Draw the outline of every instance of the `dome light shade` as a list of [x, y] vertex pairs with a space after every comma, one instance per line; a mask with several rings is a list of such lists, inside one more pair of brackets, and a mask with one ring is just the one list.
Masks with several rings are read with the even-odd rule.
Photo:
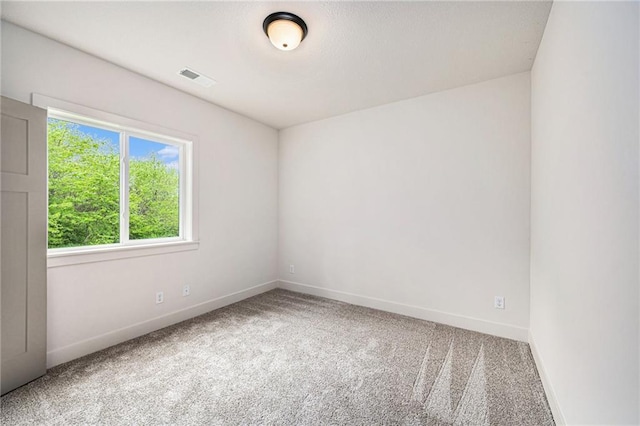
[[287, 51], [295, 49], [306, 36], [308, 31], [307, 27], [304, 21], [296, 15], [286, 12], [277, 12], [268, 16], [263, 23], [263, 29], [273, 45], [278, 49]]

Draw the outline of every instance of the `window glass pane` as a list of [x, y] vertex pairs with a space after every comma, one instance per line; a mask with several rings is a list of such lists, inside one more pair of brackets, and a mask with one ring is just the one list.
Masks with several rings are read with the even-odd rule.
[[85, 125], [49, 118], [48, 123], [48, 179], [49, 203], [48, 248], [55, 248], [119, 243], [119, 195], [120, 175], [119, 133]]
[[152, 141], [135, 137], [129, 137], [129, 238], [132, 240], [173, 237], [179, 236], [180, 205], [180, 149], [176, 146]]

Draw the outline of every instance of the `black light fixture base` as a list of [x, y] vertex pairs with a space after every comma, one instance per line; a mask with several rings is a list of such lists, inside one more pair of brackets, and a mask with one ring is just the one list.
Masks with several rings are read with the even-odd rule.
[[288, 20], [293, 22], [300, 26], [302, 30], [302, 35], [301, 42], [307, 36], [308, 30], [306, 23], [302, 19], [296, 15], [288, 12], [275, 12], [266, 17], [263, 23], [263, 29], [268, 38], [268, 26], [273, 22], [279, 20]]

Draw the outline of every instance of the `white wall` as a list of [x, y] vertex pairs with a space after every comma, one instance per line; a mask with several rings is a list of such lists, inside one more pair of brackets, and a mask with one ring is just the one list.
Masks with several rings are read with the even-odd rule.
[[[76, 50], [2, 21], [2, 95], [30, 104], [32, 93], [37, 93], [172, 129], [197, 135], [199, 142], [199, 250], [193, 251], [48, 269], [48, 347], [50, 365], [166, 324], [190, 313], [140, 325], [155, 318], [276, 279], [277, 233], [277, 131], [266, 126]], [[165, 303], [155, 305], [154, 297], [157, 290], [165, 291]], [[191, 296], [183, 299], [181, 292], [182, 284], [191, 284]], [[216, 305], [206, 304], [199, 307], [201, 311]]]
[[561, 417], [569, 424], [638, 424], [639, 381], [638, 302], [638, 217], [639, 69], [638, 2], [554, 2], [544, 36], [532, 72], [532, 235], [531, 280], [531, 336], [549, 396]]
[[[526, 339], [529, 313], [530, 74], [524, 73], [285, 129], [280, 132], [279, 233], [279, 276], [285, 287], [306, 291], [516, 338]], [[506, 296], [506, 310], [493, 309], [494, 295]], [[289, 264], [295, 265], [295, 274], [289, 274]]]

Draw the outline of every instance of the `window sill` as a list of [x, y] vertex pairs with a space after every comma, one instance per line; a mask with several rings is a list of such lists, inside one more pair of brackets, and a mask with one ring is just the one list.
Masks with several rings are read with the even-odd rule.
[[184, 251], [197, 250], [199, 246], [199, 241], [180, 241], [176, 242], [158, 243], [143, 245], [137, 245], [113, 247], [91, 248], [84, 251], [49, 252], [47, 256], [47, 267], [52, 268], [71, 265], [116, 260], [137, 257], [159, 255]]

